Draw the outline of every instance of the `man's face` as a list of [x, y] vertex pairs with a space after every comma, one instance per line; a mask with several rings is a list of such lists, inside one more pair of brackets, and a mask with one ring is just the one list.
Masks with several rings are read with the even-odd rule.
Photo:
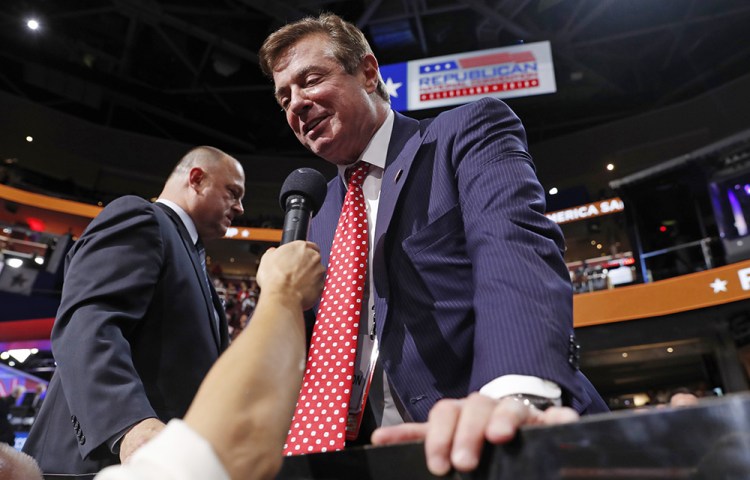
[[235, 216], [243, 214], [242, 199], [245, 191], [244, 187], [245, 179], [241, 165], [231, 159], [226, 160], [206, 169], [201, 169], [203, 173], [200, 183], [196, 188], [197, 193], [190, 215], [202, 240], [224, 237]]
[[329, 39], [326, 35], [317, 34], [305, 37], [294, 44], [281, 56], [274, 69], [273, 74], [277, 100], [285, 111], [287, 122], [298, 139], [304, 146], [317, 155], [334, 164], [349, 164], [357, 160], [375, 131], [375, 107], [369, 95], [375, 87], [369, 88], [368, 75], [362, 66], [353, 74], [348, 74], [334, 56]]

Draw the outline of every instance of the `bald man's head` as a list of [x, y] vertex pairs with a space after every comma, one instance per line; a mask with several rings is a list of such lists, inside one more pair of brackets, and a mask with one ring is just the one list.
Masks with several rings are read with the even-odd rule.
[[245, 178], [242, 166], [236, 159], [216, 148], [207, 146], [201, 146], [190, 150], [177, 164], [168, 179], [160, 198], [171, 200], [185, 210], [194, 222], [200, 238], [204, 240], [223, 237], [235, 216], [243, 214], [242, 198], [245, 192]]

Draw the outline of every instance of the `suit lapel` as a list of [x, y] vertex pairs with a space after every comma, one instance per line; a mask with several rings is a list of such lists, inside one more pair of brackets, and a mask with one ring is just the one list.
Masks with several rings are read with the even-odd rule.
[[381, 292], [377, 297], [382, 297], [388, 290], [388, 283], [384, 252], [385, 236], [394, 214], [395, 208], [416, 154], [423, 140], [418, 121], [394, 112], [395, 116], [393, 128], [386, 159], [386, 166], [383, 174], [377, 215], [372, 269], [376, 292]]
[[210, 321], [211, 330], [215, 341], [220, 352], [227, 342], [222, 333], [217, 328], [216, 322], [214, 320], [214, 308], [220, 317], [220, 324], [226, 324], [222, 311], [223, 309], [212, 286], [209, 291], [209, 286], [205, 279], [199, 256], [196, 248], [192, 241], [188, 232], [179, 216], [170, 208], [163, 204], [157, 202], [155, 205], [159, 206], [168, 216], [176, 227], [180, 235], [182, 242], [187, 254], [191, 260], [192, 265], [196, 275], [199, 280], [199, 284], [205, 300], [207, 317]]

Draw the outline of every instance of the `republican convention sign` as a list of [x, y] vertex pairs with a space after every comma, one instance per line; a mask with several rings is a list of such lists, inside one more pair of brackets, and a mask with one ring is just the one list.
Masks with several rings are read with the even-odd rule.
[[416, 110], [463, 104], [487, 96], [506, 98], [552, 93], [556, 92], [556, 85], [550, 43], [545, 41], [526, 44], [423, 59], [381, 66], [380, 71], [391, 98], [392, 109], [399, 111]]

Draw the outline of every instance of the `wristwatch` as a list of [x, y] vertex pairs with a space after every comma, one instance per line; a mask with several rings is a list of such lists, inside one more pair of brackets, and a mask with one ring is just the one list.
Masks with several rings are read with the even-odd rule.
[[532, 408], [535, 408], [541, 411], [543, 411], [548, 408], [556, 405], [555, 399], [534, 395], [526, 394], [522, 394], [513, 394], [501, 398], [510, 398]]

